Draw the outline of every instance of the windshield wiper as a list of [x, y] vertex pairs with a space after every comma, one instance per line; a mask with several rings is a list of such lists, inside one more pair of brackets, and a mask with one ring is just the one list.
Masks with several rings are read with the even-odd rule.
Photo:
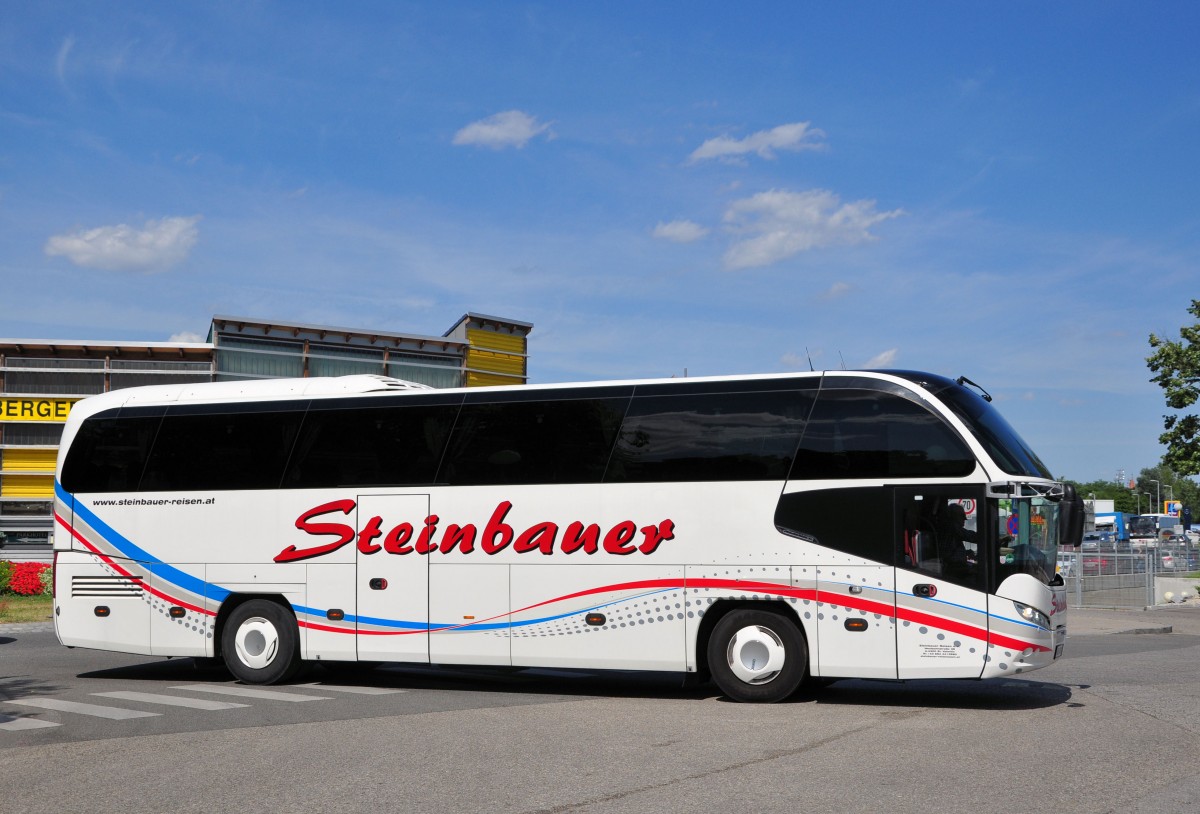
[[993, 400], [991, 396], [983, 387], [964, 376], [961, 376], [956, 379], [956, 383], [960, 385], [969, 385], [977, 389], [984, 400], [989, 403]]

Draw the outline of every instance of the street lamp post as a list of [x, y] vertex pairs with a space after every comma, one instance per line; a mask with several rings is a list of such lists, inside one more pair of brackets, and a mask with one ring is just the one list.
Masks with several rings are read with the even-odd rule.
[[1139, 515], [1141, 514], [1140, 507], [1140, 500], [1141, 492], [1135, 492], [1136, 499], [1137, 503], [1137, 509], [1136, 513]]
[[[1158, 499], [1155, 505], [1155, 509], [1161, 508], [1161, 484], [1159, 480], [1152, 480], [1150, 481], [1156, 484], [1156, 496]], [[1156, 511], [1150, 513], [1154, 514], [1159, 513]]]

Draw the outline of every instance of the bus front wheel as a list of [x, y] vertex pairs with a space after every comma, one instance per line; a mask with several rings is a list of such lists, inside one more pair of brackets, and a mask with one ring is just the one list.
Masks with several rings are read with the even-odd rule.
[[713, 629], [708, 646], [708, 665], [715, 683], [730, 698], [738, 701], [771, 703], [785, 700], [800, 687], [805, 675], [807, 664], [807, 648], [803, 637], [794, 622], [782, 614], [756, 609], [733, 610], [720, 619]]
[[251, 599], [234, 609], [226, 621], [222, 636], [222, 653], [226, 666], [236, 679], [249, 684], [274, 684], [291, 677], [300, 666], [298, 626], [292, 614], [278, 603], [263, 599]]

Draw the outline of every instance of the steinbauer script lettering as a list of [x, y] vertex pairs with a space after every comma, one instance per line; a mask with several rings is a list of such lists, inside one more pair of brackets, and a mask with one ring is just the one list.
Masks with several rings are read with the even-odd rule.
[[613, 555], [651, 554], [664, 542], [674, 539], [675, 523], [670, 519], [639, 527], [633, 520], [620, 521], [602, 533], [599, 525], [574, 521], [560, 531], [558, 524], [549, 521], [536, 523], [519, 532], [504, 521], [513, 505], [509, 500], [499, 503], [480, 533], [475, 524], [460, 525], [452, 523], [442, 528], [440, 541], [436, 541], [441, 519], [436, 513], [426, 516], [418, 529], [412, 522], [400, 522], [385, 532], [383, 517], [372, 516], [356, 534], [354, 527], [340, 522], [316, 521], [329, 515], [348, 515], [356, 509], [356, 500], [342, 499], [321, 504], [302, 513], [295, 522], [295, 527], [313, 536], [336, 538], [329, 542], [305, 548], [290, 545], [273, 558], [277, 563], [304, 560], [329, 554], [354, 541], [362, 554], [426, 555], [436, 551], [445, 554], [456, 550], [464, 554], [474, 552], [476, 544], [484, 554], [493, 555], [511, 546], [516, 553], [567, 554], [595, 554], [600, 550]]

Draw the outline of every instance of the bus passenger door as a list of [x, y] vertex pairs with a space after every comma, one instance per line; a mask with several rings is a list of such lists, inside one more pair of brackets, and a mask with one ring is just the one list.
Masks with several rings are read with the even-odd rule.
[[983, 488], [970, 485], [927, 485], [895, 489], [897, 529], [896, 612], [898, 678], [976, 678], [981, 676], [987, 655], [987, 568], [995, 567], [987, 556], [987, 525], [982, 513]]
[[357, 602], [357, 651], [359, 660], [383, 661], [428, 662], [428, 556], [416, 553], [414, 547], [429, 512], [429, 497], [425, 495], [372, 495], [358, 497], [356, 522], [358, 537], [356, 588]]

